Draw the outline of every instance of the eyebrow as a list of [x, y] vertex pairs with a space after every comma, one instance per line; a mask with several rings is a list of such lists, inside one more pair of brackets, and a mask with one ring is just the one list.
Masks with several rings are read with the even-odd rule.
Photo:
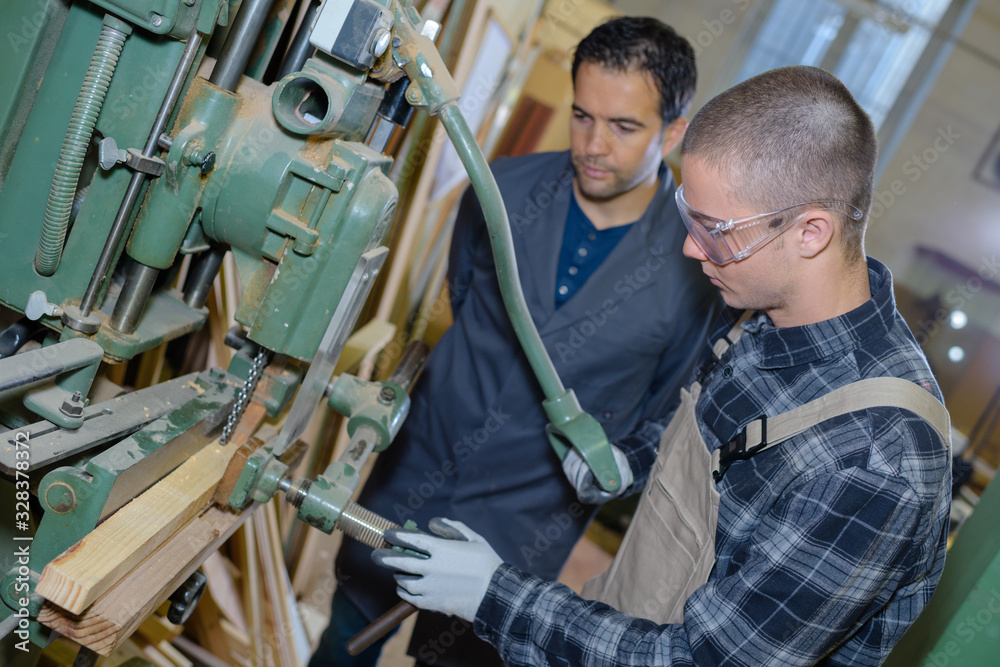
[[[637, 119], [629, 117], [615, 117], [607, 119], [609, 122], [633, 125], [639, 128], [644, 128], [647, 126]], [[590, 117], [594, 116], [576, 104], [572, 104], [572, 110], [578, 112]]]

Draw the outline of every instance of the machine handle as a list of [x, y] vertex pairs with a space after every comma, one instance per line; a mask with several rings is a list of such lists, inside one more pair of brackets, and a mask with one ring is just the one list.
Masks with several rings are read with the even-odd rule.
[[398, 364], [389, 378], [388, 382], [396, 385], [408, 393], [412, 385], [423, 368], [431, 349], [424, 341], [414, 340], [407, 347]]
[[345, 645], [347, 652], [352, 656], [357, 655], [376, 641], [384, 636], [399, 624], [415, 612], [417, 608], [407, 601], [401, 601], [394, 606], [347, 641]]

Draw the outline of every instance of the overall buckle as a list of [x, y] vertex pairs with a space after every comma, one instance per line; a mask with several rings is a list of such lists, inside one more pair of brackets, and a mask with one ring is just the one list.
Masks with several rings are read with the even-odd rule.
[[762, 415], [756, 420], [752, 420], [760, 423], [761, 433], [761, 442], [747, 449], [747, 442], [746, 426], [731, 440], [719, 448], [719, 463], [717, 469], [712, 471], [715, 483], [720, 483], [725, 473], [734, 462], [748, 459], [767, 446], [767, 415]]

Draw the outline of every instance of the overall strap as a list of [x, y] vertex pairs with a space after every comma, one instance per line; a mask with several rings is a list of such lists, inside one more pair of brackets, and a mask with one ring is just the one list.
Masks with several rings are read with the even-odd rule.
[[734, 324], [728, 333], [721, 338], [717, 340], [713, 347], [713, 353], [715, 360], [719, 360], [731, 346], [737, 342], [742, 334], [742, 324], [746, 322], [752, 316], [755, 311], [750, 310], [746, 310]]
[[745, 460], [758, 453], [764, 451], [829, 419], [853, 412], [880, 407], [895, 407], [913, 412], [926, 421], [938, 431], [950, 454], [950, 417], [944, 405], [929, 391], [910, 381], [899, 378], [883, 377], [861, 380], [844, 386], [792, 410], [770, 418], [765, 416], [751, 422], [731, 441], [716, 451], [713, 475], [718, 483], [732, 462]]
[[752, 316], [755, 311], [748, 310], [743, 312], [739, 318], [734, 324], [729, 331], [716, 341], [712, 348], [712, 356], [702, 363], [698, 371], [695, 382], [700, 388], [700, 386], [717, 365], [721, 358], [739, 339], [743, 332], [742, 328], [742, 324], [748, 320]]

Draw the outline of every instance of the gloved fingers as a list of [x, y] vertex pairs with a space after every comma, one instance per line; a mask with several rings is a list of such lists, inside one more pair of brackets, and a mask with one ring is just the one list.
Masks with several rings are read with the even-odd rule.
[[428, 559], [409, 554], [392, 549], [385, 548], [373, 550], [371, 557], [375, 563], [385, 568], [416, 575], [424, 575], [422, 565], [426, 563]]
[[384, 531], [384, 539], [394, 545], [406, 548], [425, 556], [423, 560], [430, 559], [436, 552], [440, 553], [452, 549], [454, 540], [446, 540], [438, 536], [406, 529], [395, 528]]
[[612, 445], [612, 451], [621, 476], [621, 489], [624, 490], [631, 485], [634, 479], [630, 466], [628, 458], [626, 453], [616, 446]]
[[575, 488], [579, 489], [587, 485], [593, 484], [593, 475], [591, 470], [577, 450], [570, 449], [563, 461], [562, 466], [567, 479], [572, 483]]
[[429, 521], [428, 526], [433, 533], [443, 538], [462, 541], [477, 541], [472, 538], [478, 538], [481, 540], [480, 536], [462, 522], [456, 521], [441, 517], [434, 517]]
[[562, 466], [567, 477], [571, 479], [575, 479], [579, 475], [580, 469], [584, 464], [583, 460], [577, 450], [571, 448], [568, 451], [562, 462]]
[[427, 536], [425, 534], [415, 530], [404, 528], [392, 528], [384, 531], [383, 538], [392, 545], [412, 549], [423, 553], [428, 556], [431, 554], [417, 545], [419, 538]]
[[393, 576], [398, 588], [403, 590], [412, 595], [422, 595], [420, 583], [425, 579], [421, 576], [400, 573]]
[[411, 594], [402, 587], [397, 585], [397, 589], [396, 591], [399, 598], [419, 608], [423, 608], [423, 605], [421, 604], [422, 596]]

